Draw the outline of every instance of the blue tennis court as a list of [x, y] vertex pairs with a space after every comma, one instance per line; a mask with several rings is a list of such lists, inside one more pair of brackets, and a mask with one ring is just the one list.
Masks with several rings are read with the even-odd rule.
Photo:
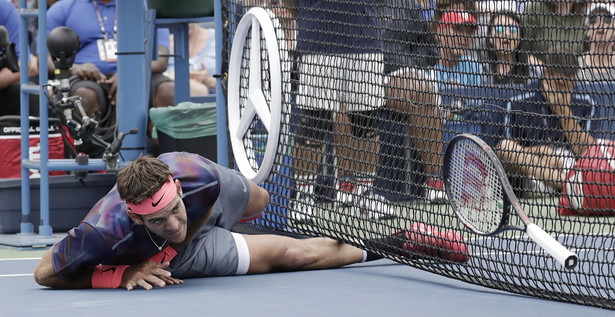
[[147, 315], [166, 315], [202, 314], [212, 316], [372, 316], [384, 314], [391, 316], [571, 316], [612, 316], [612, 311], [589, 307], [538, 299], [477, 286], [417, 270], [388, 260], [382, 260], [330, 270], [268, 274], [236, 277], [207, 278], [185, 280], [183, 285], [155, 289], [151, 291], [137, 290], [129, 292], [124, 290], [51, 290], [40, 287], [31, 277], [38, 258], [0, 258], [0, 296], [3, 300], [2, 316], [57, 316], [79, 312], [88, 316]]

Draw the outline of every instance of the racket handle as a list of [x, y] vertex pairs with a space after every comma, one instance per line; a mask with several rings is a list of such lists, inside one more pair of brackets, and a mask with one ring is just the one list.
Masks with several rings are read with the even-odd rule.
[[531, 223], [527, 227], [527, 232], [530, 238], [539, 245], [550, 254], [567, 269], [573, 269], [577, 265], [578, 259], [577, 255], [571, 252], [562, 245], [550, 235], [543, 230], [535, 224]]

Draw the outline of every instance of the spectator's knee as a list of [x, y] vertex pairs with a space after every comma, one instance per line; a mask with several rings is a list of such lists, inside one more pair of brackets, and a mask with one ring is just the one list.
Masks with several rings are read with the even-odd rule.
[[512, 161], [512, 156], [516, 156], [519, 154], [520, 146], [517, 142], [512, 140], [506, 139], [501, 139], [495, 148], [497, 154], [502, 161]]
[[153, 107], [164, 107], [176, 104], [175, 103], [174, 89], [175, 89], [173, 81], [167, 81], [162, 83], [157, 87], [155, 95]]

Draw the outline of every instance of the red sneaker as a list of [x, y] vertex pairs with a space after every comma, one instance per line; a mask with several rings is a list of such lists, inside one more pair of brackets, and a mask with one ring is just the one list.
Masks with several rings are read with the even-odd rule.
[[461, 235], [451, 230], [440, 232], [432, 226], [419, 222], [414, 222], [408, 229], [404, 230], [408, 241], [403, 244], [404, 249], [410, 252], [436, 257], [456, 262], [465, 262], [469, 261], [468, 248], [466, 243]]

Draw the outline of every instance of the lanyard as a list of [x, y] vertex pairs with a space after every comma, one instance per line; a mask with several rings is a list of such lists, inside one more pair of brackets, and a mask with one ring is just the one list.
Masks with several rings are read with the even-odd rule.
[[[105, 40], [108, 40], [108, 34], [105, 28], [102, 16], [100, 11], [96, 0], [92, 0], [92, 4], [93, 4], [102, 33]], [[116, 11], [114, 11], [114, 18], [113, 35], [113, 39], [116, 39], [117, 27]]]

